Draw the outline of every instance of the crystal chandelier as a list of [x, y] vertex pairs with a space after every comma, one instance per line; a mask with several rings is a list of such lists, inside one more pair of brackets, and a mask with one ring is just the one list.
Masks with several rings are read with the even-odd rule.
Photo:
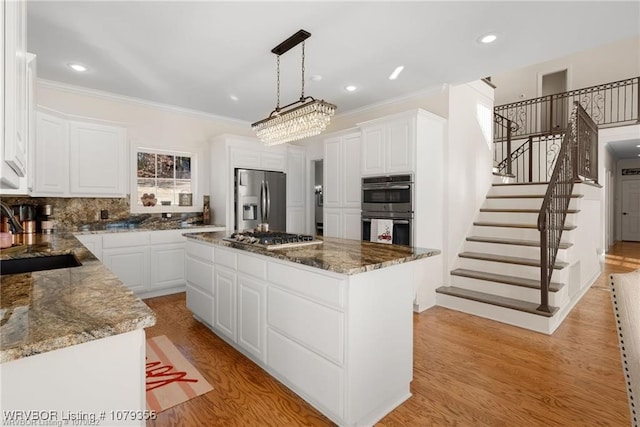
[[[267, 146], [290, 142], [317, 135], [325, 130], [336, 110], [336, 106], [322, 100], [317, 100], [312, 97], [304, 95], [305, 51], [305, 40], [312, 35], [302, 29], [271, 50], [271, 52], [277, 55], [277, 105], [267, 118], [252, 124], [252, 128], [263, 142]], [[300, 99], [283, 107], [280, 107], [280, 55], [287, 51], [302, 42], [302, 87]]]

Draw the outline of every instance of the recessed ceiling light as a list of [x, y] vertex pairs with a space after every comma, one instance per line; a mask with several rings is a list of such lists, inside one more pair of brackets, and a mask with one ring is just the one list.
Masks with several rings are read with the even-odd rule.
[[345, 90], [349, 92], [353, 92], [357, 90], [358, 89], [357, 86], [353, 85], [347, 85], [346, 87], [345, 85]]
[[397, 79], [401, 72], [403, 71], [404, 67], [403, 65], [396, 67], [395, 69], [389, 77], [389, 80], [393, 80]]
[[69, 62], [68, 67], [77, 72], [84, 72], [88, 70], [89, 69], [85, 66], [81, 64], [75, 63], [70, 63]]
[[479, 39], [481, 43], [486, 44], [488, 44], [494, 42], [497, 38], [498, 37], [494, 34], [487, 34]]
[[635, 146], [637, 147], [635, 148], [640, 148], [640, 144]]
[[240, 99], [235, 95], [231, 94], [230, 96], [229, 94], [229, 98], [234, 101], [238, 101]]

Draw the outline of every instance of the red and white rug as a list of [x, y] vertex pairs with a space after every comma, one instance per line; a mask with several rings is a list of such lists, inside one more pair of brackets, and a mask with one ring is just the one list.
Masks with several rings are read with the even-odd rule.
[[154, 337], [146, 340], [146, 393], [147, 409], [159, 412], [198, 396], [214, 389], [179, 351], [165, 335]]

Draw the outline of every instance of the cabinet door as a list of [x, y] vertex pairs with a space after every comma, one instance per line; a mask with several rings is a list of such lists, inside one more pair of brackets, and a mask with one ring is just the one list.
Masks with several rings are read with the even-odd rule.
[[152, 246], [150, 251], [151, 261], [151, 276], [150, 291], [185, 285], [185, 243], [175, 243], [162, 245]]
[[186, 284], [186, 305], [189, 310], [202, 321], [208, 325], [213, 327], [214, 307], [214, 300], [212, 296], [203, 292], [189, 283]]
[[70, 122], [70, 192], [74, 194], [104, 196], [124, 196], [127, 172], [125, 168], [125, 152], [126, 138], [124, 128], [79, 122]]
[[341, 208], [324, 208], [323, 231], [323, 235], [327, 237], [342, 237], [343, 230]]
[[69, 178], [68, 141], [68, 123], [63, 119], [43, 113], [37, 112], [36, 117], [36, 133], [34, 158], [35, 162], [34, 181], [34, 195], [64, 195], [68, 192]]
[[385, 165], [384, 157], [385, 141], [385, 127], [382, 125], [368, 127], [363, 129], [362, 134], [362, 157], [361, 171], [362, 175], [378, 175], [384, 173]]
[[411, 117], [402, 119], [395, 120], [387, 124], [385, 154], [385, 169], [386, 173], [413, 173], [414, 153], [414, 136], [415, 118]]
[[276, 153], [264, 152], [261, 154], [260, 167], [265, 170], [276, 171], [286, 171], [286, 157], [284, 153]]
[[292, 149], [288, 149], [287, 172], [287, 205], [290, 206], [304, 207], [305, 203], [305, 184], [306, 180], [305, 171], [305, 154], [301, 151], [295, 151]]
[[215, 305], [214, 312], [214, 328], [228, 337], [235, 342], [236, 340], [236, 273], [232, 270], [216, 265], [214, 275], [214, 301]]
[[361, 170], [360, 166], [361, 158], [361, 136], [358, 134], [354, 135], [345, 136], [342, 142], [343, 146], [342, 165], [342, 172], [341, 176], [342, 182], [342, 207], [361, 208]]
[[149, 251], [147, 245], [142, 247], [131, 247], [123, 248], [103, 249], [103, 262], [107, 268], [111, 271], [128, 287], [136, 293], [141, 293], [148, 290], [149, 277]]
[[259, 361], [264, 362], [265, 357], [266, 323], [266, 284], [258, 280], [241, 275], [238, 275], [238, 344], [243, 348], [256, 357]]
[[27, 148], [28, 140], [27, 109], [28, 105], [27, 94], [26, 14], [26, 1], [8, 1], [3, 3], [4, 11], [4, 80], [4, 136], [3, 153], [4, 161], [14, 170], [18, 177], [25, 177], [27, 172]]
[[291, 207], [287, 209], [287, 232], [291, 233], [304, 234], [306, 233], [305, 211], [303, 207]]
[[76, 235], [75, 237], [97, 258], [102, 261], [102, 236], [94, 234], [87, 234], [85, 235]]
[[361, 229], [361, 211], [358, 209], [344, 209], [342, 212], [342, 234], [340, 237], [347, 239], [362, 240]]
[[333, 138], [325, 141], [324, 151], [323, 172], [323, 204], [325, 208], [339, 207], [341, 204], [341, 184], [342, 176], [341, 163], [342, 147], [340, 138]]

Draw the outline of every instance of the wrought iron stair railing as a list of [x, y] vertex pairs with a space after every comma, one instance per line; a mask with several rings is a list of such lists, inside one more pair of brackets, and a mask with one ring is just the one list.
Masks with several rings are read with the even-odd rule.
[[[548, 133], [529, 136], [526, 140], [499, 163], [495, 167], [496, 173], [510, 175], [515, 178], [515, 182], [549, 182], [553, 170], [565, 131], [557, 133]], [[512, 145], [510, 144], [500, 144], [503, 145]]]
[[597, 183], [598, 165], [597, 149], [598, 141], [598, 126], [581, 105], [576, 100], [569, 122], [568, 129], [564, 136], [555, 165], [541, 208], [538, 218], [538, 229], [540, 233], [540, 251], [541, 271], [540, 283], [541, 293], [539, 311], [551, 312], [549, 304], [549, 287], [571, 198], [574, 182], [581, 180], [587, 180]]

